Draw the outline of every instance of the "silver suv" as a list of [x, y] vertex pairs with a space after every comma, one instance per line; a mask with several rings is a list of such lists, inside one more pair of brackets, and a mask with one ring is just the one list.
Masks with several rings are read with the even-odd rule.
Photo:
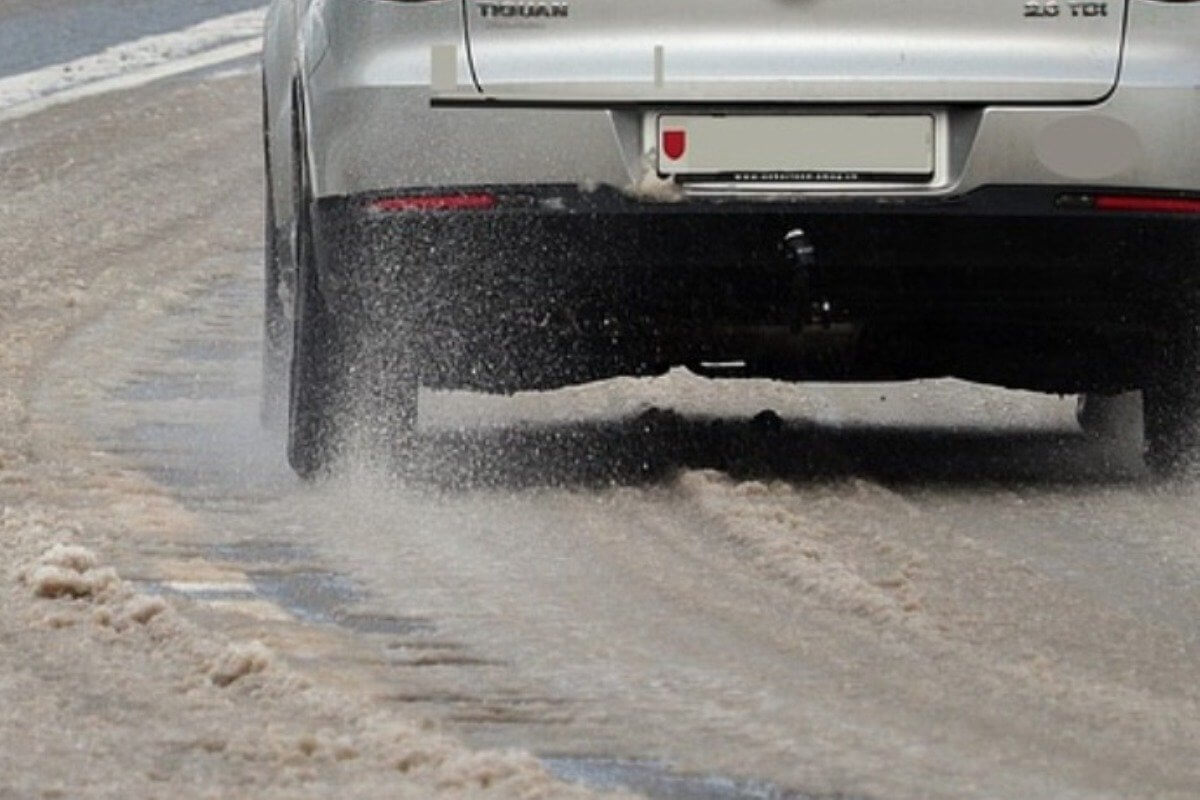
[[268, 397], [268, 407], [289, 407], [290, 459], [305, 476], [325, 470], [354, 446], [392, 446], [416, 423], [417, 384], [499, 391], [548, 388], [621, 374], [651, 375], [682, 364], [704, 374], [807, 380], [890, 380], [952, 375], [1007, 386], [1100, 398], [1132, 390], [1142, 391], [1148, 463], [1165, 473], [1180, 469], [1200, 441], [1190, 413], [1200, 395], [1200, 2], [1156, 0], [941, 0], [804, 2], [797, 0], [274, 0], [268, 14], [264, 61], [267, 216], [266, 366], [269, 384], [292, 387]]

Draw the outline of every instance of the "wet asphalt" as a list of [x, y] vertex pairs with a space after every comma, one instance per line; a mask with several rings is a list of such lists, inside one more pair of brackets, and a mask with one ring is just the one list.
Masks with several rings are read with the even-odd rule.
[[[364, 613], [363, 608], [383, 608], [356, 576], [342, 571], [311, 548], [289, 537], [285, 518], [267, 510], [294, 496], [299, 485], [284, 463], [280, 433], [262, 429], [258, 419], [260, 278], [256, 252], [241, 253], [242, 274], [197, 293], [186, 310], [178, 311], [151, 337], [156, 343], [147, 359], [89, 408], [88, 426], [104, 451], [126, 457], [195, 512], [203, 513], [230, 531], [247, 531], [247, 523], [267, 523], [259, 536], [196, 545], [192, 556], [245, 569], [251, 585], [232, 596], [222, 589], [188, 595], [194, 601], [267, 600], [307, 625], [330, 626], [372, 639], [436, 642], [444, 640], [443, 620], [395, 609]], [[602, 790], [633, 790], [652, 800], [851, 800], [859, 795], [826, 795], [758, 780], [714, 774], [680, 773], [660, 761], [615, 758], [602, 753], [585, 756], [540, 752], [545, 767], [561, 779]], [[639, 485], [661, 471], [621, 470], [619, 465], [605, 479]], [[479, 476], [435, 469], [434, 485], [480, 484]], [[497, 663], [466, 649], [452, 662], [461, 668]], [[693, 462], [692, 448], [679, 447], [668, 457], [676, 467]], [[1085, 443], [1077, 437], [1063, 438], [1064, 458], [1074, 450], [1087, 457]], [[990, 474], [982, 454], [968, 446], [961, 458]], [[750, 424], [730, 433], [743, 446], [756, 435]], [[720, 462], [724, 449], [709, 442], [704, 461]], [[142, 590], [172, 596], [170, 587], [143, 582]], [[1005, 475], [1025, 461], [1019, 457], [995, 466]], [[588, 486], [598, 477], [585, 468], [574, 480]], [[665, 439], [635, 459], [642, 463], [652, 450], [664, 450]], [[1085, 469], [1073, 479], [1087, 481], [1098, 477]], [[790, 466], [807, 475], [806, 458]], [[623, 451], [639, 439], [627, 431]], [[1129, 478], [1111, 470], [1102, 481]], [[643, 422], [631, 419], [626, 427], [635, 428]], [[845, 440], [846, 432], [825, 435]]]
[[[137, 580], [140, 591], [202, 603], [262, 600], [277, 606], [302, 624], [337, 629], [378, 641], [419, 641], [434, 647], [459, 648], [465, 645], [447, 641], [439, 619], [390, 611], [363, 611], [380, 605], [356, 576], [343, 572], [311, 547], [289, 537], [289, 527], [268, 510], [295, 495], [299, 484], [283, 460], [281, 432], [263, 428], [258, 418], [260, 351], [259, 308], [262, 286], [256, 250], [239, 254], [243, 274], [196, 292], [187, 308], [176, 311], [151, 337], [153, 356], [87, 406], [85, 423], [104, 451], [125, 457], [180, 499], [188, 509], [214, 519], [218, 528], [244, 532], [250, 519], [273, 520], [259, 536], [180, 546], [192, 557], [245, 570], [250, 585], [182, 592], [159, 580]], [[542, 751], [538, 754], [545, 767], [559, 779], [604, 791], [633, 791], [651, 800], [859, 800], [859, 796], [819, 794], [760, 780], [709, 773], [681, 772], [660, 761]], [[437, 469], [434, 484], [479, 483], [480, 475]], [[448, 656], [459, 669], [493, 664], [485, 657], [465, 652]], [[639, 483], [651, 477], [639, 469], [621, 470], [606, 477]], [[80, 339], [118, 334], [102, 322]], [[598, 478], [586, 470], [574, 479], [588, 485]], [[642, 423], [631, 419], [626, 427], [636, 428]]]
[[[280, 434], [262, 428], [257, 417], [260, 362], [258, 306], [262, 294], [256, 253], [242, 253], [246, 271], [240, 279], [219, 282], [173, 319], [183, 328], [163, 332], [157, 365], [144, 364], [125, 383], [112, 387], [94, 408], [89, 426], [105, 451], [126, 457], [184, 501], [189, 509], [213, 516], [235, 531], [297, 490], [297, 482], [283, 461]], [[308, 546], [289, 539], [284, 524], [258, 538], [200, 544], [189, 552], [194, 556], [244, 569], [251, 584], [242, 590], [222, 588], [185, 594], [194, 602], [267, 600], [304, 624], [335, 627], [362, 636], [393, 640], [397, 637], [429, 642], [441, 640], [440, 621], [423, 616], [361, 611], [376, 604], [355, 576], [341, 572]], [[600, 790], [631, 790], [651, 800], [857, 800], [856, 796], [815, 794], [765, 781], [710, 774], [681, 773], [661, 761], [545, 753], [538, 754], [548, 770], [562, 780]], [[141, 581], [141, 591], [183, 598], [183, 594], [158, 581]], [[452, 656], [458, 667], [492, 664], [487, 659], [465, 654]], [[134, 411], [125, 425], [114, 425], [116, 407]], [[463, 476], [441, 476], [452, 483]]]

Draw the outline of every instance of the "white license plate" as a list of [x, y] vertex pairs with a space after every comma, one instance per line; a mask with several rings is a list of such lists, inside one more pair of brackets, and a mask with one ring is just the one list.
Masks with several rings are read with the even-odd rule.
[[687, 179], [775, 182], [924, 182], [933, 179], [935, 159], [935, 120], [932, 114], [906, 115], [658, 115], [658, 172]]

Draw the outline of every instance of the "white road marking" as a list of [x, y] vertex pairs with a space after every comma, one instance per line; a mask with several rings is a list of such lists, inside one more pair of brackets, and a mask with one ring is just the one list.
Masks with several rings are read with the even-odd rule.
[[192, 595], [215, 594], [246, 594], [253, 595], [255, 591], [254, 587], [247, 581], [216, 582], [212, 581], [165, 581], [162, 585], [171, 590], [179, 593]]
[[216, 18], [181, 30], [147, 37], [113, 46], [101, 52], [71, 61], [0, 79], [0, 122], [29, 115], [52, 106], [90, 96], [134, 87], [166, 77], [260, 53], [264, 11], [257, 9]]
[[294, 621], [295, 617], [279, 606], [267, 600], [252, 599], [250, 600], [202, 600], [201, 604], [216, 610], [241, 614], [265, 622], [287, 622]]

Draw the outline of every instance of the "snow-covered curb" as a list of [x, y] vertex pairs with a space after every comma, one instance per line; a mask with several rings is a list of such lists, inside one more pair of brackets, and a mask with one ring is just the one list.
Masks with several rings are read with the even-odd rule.
[[134, 86], [164, 77], [254, 54], [260, 50], [264, 11], [252, 10], [209, 20], [181, 30], [147, 37], [113, 46], [101, 52], [64, 63], [0, 79], [0, 121], [27, 115], [59, 103], [75, 100], [81, 97]]

